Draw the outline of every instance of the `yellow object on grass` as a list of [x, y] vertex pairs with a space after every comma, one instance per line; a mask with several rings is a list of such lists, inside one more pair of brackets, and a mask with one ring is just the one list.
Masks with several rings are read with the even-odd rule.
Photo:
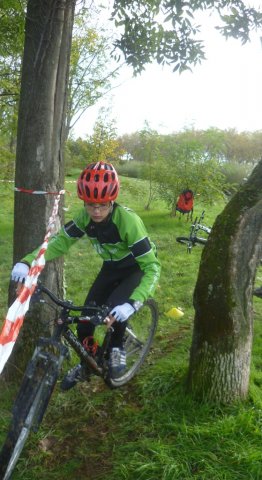
[[167, 312], [164, 314], [168, 317], [177, 319], [182, 317], [184, 314], [184, 313], [181, 309], [174, 307], [172, 308]]

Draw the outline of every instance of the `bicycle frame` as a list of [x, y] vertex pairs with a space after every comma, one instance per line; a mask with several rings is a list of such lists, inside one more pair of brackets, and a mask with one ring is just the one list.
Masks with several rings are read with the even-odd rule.
[[[76, 324], [82, 322], [91, 322], [96, 326], [104, 324], [104, 319], [108, 314], [110, 309], [106, 306], [99, 307], [91, 305], [80, 306], [76, 306], [69, 302], [58, 299], [50, 290], [40, 284], [35, 295], [43, 292], [57, 305], [62, 307], [59, 318], [56, 322], [55, 330], [50, 338], [40, 338], [40, 344], [46, 348], [51, 347], [56, 350], [61, 358], [58, 361], [59, 368], [68, 353], [67, 347], [61, 343], [61, 337], [64, 337], [80, 358], [88, 367], [95, 374], [103, 377], [106, 373], [101, 362], [104, 354], [108, 348], [113, 330], [113, 327], [108, 327], [101, 347], [97, 361], [84, 347], [69, 327], [69, 325]], [[70, 316], [69, 311], [80, 311], [82, 312], [87, 309], [94, 312], [94, 316]]]
[[196, 232], [199, 230], [201, 230], [208, 234], [211, 232], [211, 227], [205, 226], [207, 225], [202, 224], [203, 218], [204, 220], [205, 211], [202, 211], [201, 216], [200, 214], [199, 221], [197, 217], [196, 216], [194, 223], [190, 226], [193, 227], [194, 232]]
[[198, 221], [197, 217], [194, 222], [191, 226], [190, 235], [189, 237], [192, 238], [196, 237], [196, 235], [198, 231], [202, 231], [209, 235], [211, 231], [211, 228], [207, 226], [202, 224], [201, 221], [203, 220], [204, 212], [202, 212], [201, 216]]

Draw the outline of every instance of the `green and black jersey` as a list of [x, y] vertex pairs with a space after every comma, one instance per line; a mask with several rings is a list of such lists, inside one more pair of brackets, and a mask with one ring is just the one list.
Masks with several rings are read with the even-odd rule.
[[[135, 289], [130, 298], [133, 300], [144, 302], [148, 297], [153, 295], [160, 276], [160, 263], [156, 256], [156, 249], [154, 244], [150, 240], [144, 225], [140, 217], [133, 211], [116, 203], [114, 203], [112, 212], [106, 222], [97, 223], [92, 221], [85, 208], [82, 208], [72, 221], [68, 222], [49, 242], [45, 257], [46, 261], [52, 260], [67, 253], [69, 249], [74, 243], [85, 235], [87, 235], [96, 251], [102, 258], [105, 264], [115, 269], [130, 267], [137, 263], [144, 274], [138, 287]], [[32, 252], [21, 260], [31, 264], [35, 256], [36, 252]]]

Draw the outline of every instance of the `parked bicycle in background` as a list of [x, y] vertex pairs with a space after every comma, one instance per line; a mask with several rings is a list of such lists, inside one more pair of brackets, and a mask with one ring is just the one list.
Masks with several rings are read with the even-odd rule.
[[[182, 236], [176, 237], [176, 241], [179, 243], [184, 244], [187, 246], [187, 253], [191, 253], [193, 247], [194, 247], [198, 245], [204, 245], [207, 243], [208, 237], [211, 231], [211, 227], [209, 227], [203, 223], [205, 212], [204, 210], [203, 210], [199, 219], [196, 217], [194, 222], [191, 226], [190, 229], [189, 236]], [[200, 232], [203, 232], [207, 235], [203, 237], [201, 236], [200, 236]]]

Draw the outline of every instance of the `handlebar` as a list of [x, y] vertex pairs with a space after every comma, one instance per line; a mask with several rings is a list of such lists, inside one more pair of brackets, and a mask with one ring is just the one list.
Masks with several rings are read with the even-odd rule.
[[193, 226], [201, 224], [202, 220], [203, 221], [205, 213], [205, 210], [203, 210], [198, 220], [198, 217], [196, 217], [192, 225]]
[[75, 317], [75, 318], [83, 321], [88, 320], [92, 323], [97, 325], [103, 323], [104, 318], [107, 316], [110, 310], [110, 307], [105, 305], [101, 306], [89, 305], [84, 305], [80, 306], [74, 305], [72, 301], [64, 300], [59, 299], [55, 294], [42, 284], [38, 284], [34, 294], [33, 295], [32, 300], [35, 296], [35, 302], [39, 294], [43, 293], [47, 295], [55, 304], [63, 308], [67, 312], [71, 311], [82, 312], [88, 309], [94, 311], [94, 315], [89, 317], [90, 316], [82, 317]]
[[[65, 309], [67, 309], [73, 311], [80, 311], [84, 310], [87, 306], [78, 306], [74, 305], [71, 301], [59, 299], [55, 294], [48, 289], [48, 288], [41, 284], [38, 284], [34, 294], [36, 297], [41, 293], [45, 293], [55, 304]], [[93, 307], [95, 308], [100, 309], [97, 307]]]

